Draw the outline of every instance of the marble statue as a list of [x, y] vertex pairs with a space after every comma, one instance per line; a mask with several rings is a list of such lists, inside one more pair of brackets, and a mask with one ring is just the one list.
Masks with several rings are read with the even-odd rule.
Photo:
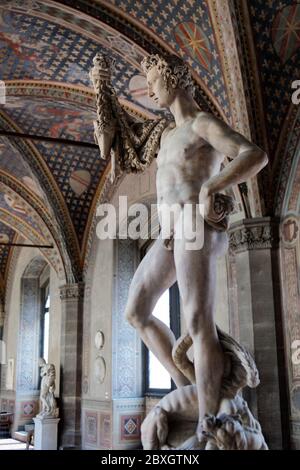
[[41, 358], [39, 364], [41, 368], [40, 374], [42, 378], [41, 382], [40, 399], [40, 411], [37, 416], [41, 418], [51, 418], [49, 417], [58, 418], [59, 409], [58, 409], [54, 393], [55, 391], [55, 381], [56, 375], [55, 368], [54, 364], [48, 364], [45, 360]]
[[[158, 210], [161, 234], [140, 264], [131, 282], [126, 309], [126, 316], [131, 325], [137, 329], [142, 340], [168, 371], [178, 388], [169, 398], [176, 396], [179, 401], [187, 400], [183, 407], [189, 417], [188, 404], [192, 402], [192, 417], [197, 416], [198, 423], [193, 432], [201, 446], [229, 447], [233, 445], [227, 435], [239, 436], [245, 448], [264, 447], [263, 438], [259, 433], [258, 423], [254, 425], [254, 418], [249, 415], [253, 432], [248, 435], [248, 424], [238, 417], [246, 405], [238, 396], [231, 398], [235, 412], [223, 412], [222, 404], [224, 399], [229, 400], [222, 393], [226, 367], [226, 360], [214, 319], [216, 284], [216, 258], [225, 254], [228, 246], [227, 234], [228, 216], [233, 209], [233, 201], [226, 192], [234, 185], [247, 181], [256, 175], [268, 162], [265, 152], [213, 115], [201, 110], [194, 99], [194, 84], [188, 66], [176, 56], [166, 58], [156, 55], [146, 56], [141, 65], [146, 75], [149, 95], [160, 108], [168, 108], [174, 119], [170, 122], [160, 120], [142, 123], [138, 130], [118, 102], [110, 80], [109, 59], [99, 55], [94, 59], [94, 67], [90, 75], [96, 91], [97, 107], [97, 120], [95, 124], [95, 138], [99, 145], [102, 157], [107, 158], [111, 152], [114, 162], [111, 167], [114, 179], [116, 164], [124, 171], [142, 171], [153, 159], [157, 152], [157, 171], [156, 178]], [[170, 329], [152, 314], [155, 304], [166, 289], [170, 288], [177, 280], [188, 334], [193, 344], [195, 385], [191, 386], [189, 377], [173, 358], [172, 352], [176, 340]], [[143, 425], [143, 436], [149, 435], [144, 427], [149, 423], [149, 434], [155, 429], [160, 443], [166, 441], [166, 425], [171, 413], [160, 406], [154, 410], [152, 417], [158, 422], [155, 426], [149, 417]], [[187, 204], [193, 208], [188, 223], [191, 234], [201, 228], [204, 242], [202, 247], [196, 250], [188, 248], [189, 240], [185, 231], [179, 235]], [[165, 215], [165, 207], [177, 207], [170, 224]], [[194, 400], [189, 399], [187, 387], [192, 387]], [[231, 161], [227, 166], [221, 166], [226, 155]], [[199, 203], [204, 210], [200, 212]]]

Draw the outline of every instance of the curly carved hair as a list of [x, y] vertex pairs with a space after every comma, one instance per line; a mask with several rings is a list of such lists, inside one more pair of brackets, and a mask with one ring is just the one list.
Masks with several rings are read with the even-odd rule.
[[143, 59], [141, 63], [143, 70], [146, 74], [155, 66], [156, 66], [159, 73], [163, 78], [167, 88], [180, 88], [186, 91], [194, 97], [195, 91], [195, 87], [193, 79], [190, 71], [188, 67], [184, 61], [180, 58], [175, 55], [170, 55], [166, 57], [161, 56], [157, 54], [151, 54]]

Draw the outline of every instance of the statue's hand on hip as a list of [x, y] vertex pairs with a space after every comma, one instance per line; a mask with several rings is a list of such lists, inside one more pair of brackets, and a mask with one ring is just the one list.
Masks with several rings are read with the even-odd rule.
[[222, 212], [216, 212], [215, 207], [215, 194], [210, 193], [208, 185], [204, 184], [203, 184], [200, 191], [199, 196], [199, 204], [204, 206], [204, 210], [203, 215], [204, 215], [204, 219], [207, 220], [217, 223], [224, 217], [224, 213]]

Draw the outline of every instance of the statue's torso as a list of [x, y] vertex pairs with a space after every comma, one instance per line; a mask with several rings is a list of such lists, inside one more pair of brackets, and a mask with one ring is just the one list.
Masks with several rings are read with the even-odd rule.
[[223, 156], [210, 146], [210, 144], [196, 134], [192, 127], [194, 119], [190, 119], [180, 126], [167, 129], [162, 139], [160, 150], [157, 157], [157, 173], [156, 177], [157, 195], [157, 201], [159, 205], [165, 204], [169, 206], [176, 204], [182, 205], [189, 203], [198, 203], [199, 194], [202, 184], [211, 177], [219, 172]]

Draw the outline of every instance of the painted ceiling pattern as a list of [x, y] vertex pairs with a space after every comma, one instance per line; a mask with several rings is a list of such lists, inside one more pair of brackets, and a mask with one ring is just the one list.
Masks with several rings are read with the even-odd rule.
[[5, 192], [0, 192], [0, 208], [5, 212], [10, 212], [12, 216], [23, 221], [40, 235], [43, 236], [43, 233], [40, 226], [37, 222], [32, 215], [33, 214], [33, 210], [25, 204], [12, 194], [9, 194]]
[[[210, 110], [221, 115], [230, 122], [232, 117], [230, 81], [222, 55], [227, 51], [222, 50], [214, 10], [215, 0], [138, 0], [77, 0], [75, 10], [73, 1], [31, 0], [2, 0], [0, 6], [0, 80], [6, 82], [6, 102], [0, 106], [0, 235], [11, 240], [30, 226], [38, 241], [46, 233], [44, 240], [55, 244], [55, 248], [49, 258], [62, 271], [58, 258], [62, 256], [65, 271], [71, 272], [74, 267], [66, 267], [69, 261], [75, 265], [73, 277], [79, 281], [90, 231], [91, 218], [108, 163], [101, 159], [93, 137], [93, 120], [95, 116], [94, 97], [89, 75], [95, 53], [100, 51], [114, 59], [113, 85], [123, 105], [140, 119], [165, 115], [148, 97], [146, 82], [139, 64], [146, 53], [173, 52], [185, 59], [193, 71], [198, 88]], [[275, 149], [285, 116], [290, 106], [291, 80], [299, 79], [300, 3], [292, 0], [252, 0], [248, 7], [258, 64], [269, 142]], [[4, 275], [10, 251], [7, 247], [0, 249], [0, 272]], [[44, 140], [5, 137], [1, 131], [44, 137]], [[15, 182], [20, 183], [20, 191], [16, 194]], [[224, 23], [223, 29], [230, 28], [230, 22]], [[35, 211], [30, 211], [30, 199]], [[15, 232], [11, 227], [15, 221]]]
[[258, 57], [261, 76], [265, 107], [265, 112], [267, 124], [270, 147], [271, 151], [275, 149], [284, 120], [291, 105], [291, 100], [292, 90], [291, 85], [294, 80], [298, 80], [300, 76], [300, 3], [293, 1], [256, 0], [252, 2], [249, 9], [251, 16], [253, 33]]
[[[113, 84], [119, 97], [131, 101], [135, 101], [143, 107], [143, 102], [135, 99], [135, 91], [133, 82], [137, 82], [141, 75], [141, 69], [140, 65], [143, 55], [137, 53], [133, 54], [131, 45], [124, 42], [123, 38], [114, 37], [113, 34], [103, 39], [104, 31], [100, 28], [92, 28], [95, 37], [97, 35], [98, 41], [93, 40], [67, 28], [48, 20], [42, 20], [35, 15], [40, 11], [45, 11], [54, 15], [56, 20], [63, 21], [67, 20], [71, 22], [71, 28], [75, 23], [84, 30], [85, 26], [89, 32], [92, 26], [86, 21], [80, 20], [73, 14], [64, 14], [57, 8], [43, 8], [44, 4], [35, 2], [32, 17], [28, 12], [24, 1], [17, 11], [13, 10], [14, 2], [7, 4], [11, 9], [7, 11], [0, 9], [0, 23], [2, 31], [0, 35], [0, 62], [5, 60], [5, 70], [1, 70], [2, 80], [17, 79], [31, 79], [50, 80], [89, 87], [91, 86], [88, 73], [92, 65], [92, 59], [98, 51], [110, 56], [115, 62], [113, 77]], [[148, 104], [151, 108], [155, 108], [149, 100]]]
[[72, 105], [63, 101], [35, 98], [32, 97], [23, 99], [19, 97], [13, 97], [9, 96], [6, 103], [5, 110], [6, 114], [25, 134], [47, 136], [47, 137], [68, 139], [78, 141], [94, 143], [93, 134], [93, 119], [97, 119], [94, 109], [89, 109], [76, 105]]
[[36, 147], [45, 160], [49, 168], [55, 179], [67, 205], [80, 242], [84, 233], [85, 226], [89, 213], [89, 209], [91, 205], [98, 183], [107, 163], [101, 158], [97, 148], [93, 149], [68, 145], [67, 152], [63, 144], [47, 142], [37, 142]]
[[9, 174], [13, 176], [22, 183], [30, 190], [36, 195], [42, 199], [44, 198], [42, 191], [38, 183], [34, 177], [31, 170], [29, 166], [24, 159], [21, 154], [11, 143], [8, 138], [4, 137], [0, 137], [0, 156], [1, 160], [0, 171], [4, 171]]
[[211, 23], [207, 3], [204, 1], [197, 2], [192, 0], [174, 0], [167, 2], [154, 2], [151, 0], [142, 0], [135, 2], [128, 0], [114, 0], [111, 2], [130, 17], [132, 17], [154, 33], [173, 49], [173, 51], [183, 57], [201, 78], [212, 93], [218, 100], [227, 117], [229, 115], [229, 111], [226, 91], [219, 56], [217, 50], [214, 34]]

